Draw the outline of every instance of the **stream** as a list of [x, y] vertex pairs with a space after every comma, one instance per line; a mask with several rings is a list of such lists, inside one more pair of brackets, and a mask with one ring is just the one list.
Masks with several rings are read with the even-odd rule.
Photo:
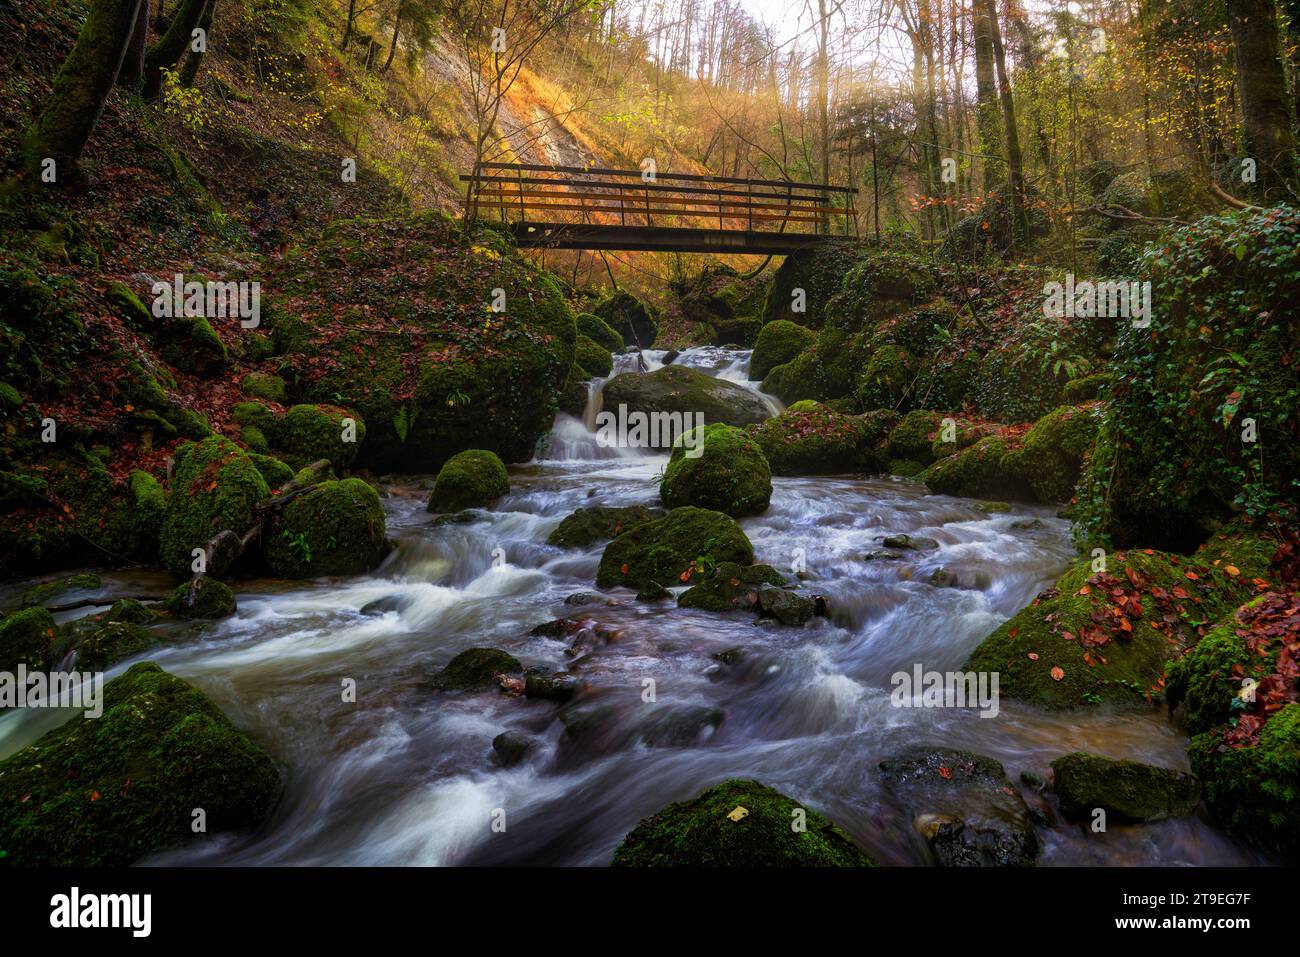
[[[323, 865], [603, 865], [637, 821], [728, 777], [752, 777], [827, 815], [883, 864], [924, 865], [928, 852], [908, 809], [881, 788], [878, 761], [914, 744], [963, 748], [996, 758], [1033, 805], [1043, 800], [1017, 780], [1024, 769], [1046, 776], [1051, 759], [1076, 749], [1186, 770], [1185, 737], [1160, 710], [1148, 713], [1051, 713], [1003, 699], [993, 719], [973, 709], [892, 707], [890, 675], [914, 669], [957, 671], [981, 639], [1055, 580], [1072, 558], [1068, 523], [1044, 507], [1017, 505], [1008, 513], [986, 514], [966, 500], [930, 494], [914, 479], [848, 477], [775, 478], [770, 510], [740, 521], [761, 561], [788, 575], [798, 556], [806, 563], [810, 590], [828, 596], [831, 615], [795, 629], [756, 621], [750, 613], [715, 614], [638, 601], [618, 588], [579, 608], [564, 599], [593, 588], [603, 542], [585, 551], [549, 548], [544, 541], [564, 516], [585, 505], [658, 505], [657, 480], [667, 456], [598, 446], [591, 429], [600, 398], [596, 384], [585, 422], [561, 414], [535, 461], [511, 469], [511, 492], [494, 507], [456, 524], [425, 512], [431, 476], [389, 476], [381, 483], [394, 552], [368, 577], [308, 582], [249, 580], [238, 583], [238, 615], [205, 627], [177, 626], [178, 641], [145, 656], [202, 689], [288, 769], [286, 792], [270, 822], [254, 835], [218, 836], [149, 859], [154, 864]], [[1187, 818], [1093, 833], [1083, 824], [1039, 826], [1040, 864], [1253, 864], [1262, 860], [1213, 826], [1202, 811]], [[556, 718], [557, 704], [495, 692], [439, 693], [430, 680], [456, 653], [477, 645], [504, 649], [529, 666], [571, 670], [586, 682], [595, 730], [576, 743]], [[570, 659], [565, 641], [528, 636], [534, 626], [559, 617], [591, 618], [615, 638]], [[71, 712], [15, 711], [0, 714], [0, 758], [33, 741]], [[688, 350], [675, 360], [746, 386], [747, 352], [706, 347]], [[865, 559], [884, 534], [929, 535], [941, 546], [891, 562]], [[539, 745], [522, 763], [506, 769], [494, 759], [491, 740], [507, 729], [534, 735]], [[171, 585], [157, 572], [117, 571], [102, 575], [106, 593], [161, 592]], [[668, 722], [660, 747], [641, 743], [646, 722]], [[957, 587], [934, 587], [925, 580], [940, 565], [954, 576]], [[739, 647], [740, 661], [723, 667], [712, 656]], [[356, 703], [342, 700], [345, 678], [356, 681]], [[654, 680], [655, 702], [642, 700], [646, 678]], [[0, 597], [10, 600], [29, 583], [12, 583]], [[619, 356], [617, 372], [634, 367], [635, 357]], [[651, 369], [662, 363], [663, 352], [646, 352]], [[382, 611], [360, 609], [383, 598]]]

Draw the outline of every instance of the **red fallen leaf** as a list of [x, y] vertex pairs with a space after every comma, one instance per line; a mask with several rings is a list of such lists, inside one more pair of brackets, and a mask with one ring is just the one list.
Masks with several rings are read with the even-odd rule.
[[1090, 667], [1094, 667], [1095, 663], [1090, 653], [1085, 652], [1083, 659], [1086, 664]]
[[1063, 679], [1064, 675], [1064, 671], [1058, 666], [1053, 666], [1050, 673], [1053, 680], [1059, 681]]
[[1014, 638], [1018, 635], [1020, 629], [1014, 627], [1009, 629], [1008, 633], [1009, 637]]
[[1119, 620], [1120, 627], [1123, 631], [1131, 633], [1132, 631], [1132, 626], [1128, 619], [1121, 616]]
[[1175, 598], [1182, 599], [1188, 599], [1188, 594], [1182, 587], [1176, 587], [1171, 591]]
[[1190, 580], [1199, 580], [1199, 576], [1193, 571], [1189, 571], [1185, 573], [1185, 577]]
[[1090, 585], [1084, 584], [1077, 592], [1078, 595], [1088, 595], [1090, 592]]
[[100, 796], [99, 792], [96, 790], [92, 790], [91, 794], [90, 799], [93, 802], [98, 800]]
[[1234, 577], [1238, 576], [1240, 572], [1238, 568], [1232, 565], [1224, 565], [1224, 571], [1230, 576]]
[[620, 566], [620, 573], [626, 576], [629, 572], [629, 566], [626, 562]]
[[948, 767], [944, 766], [940, 766], [938, 770], [941, 776], [946, 780], [950, 780], [952, 777], [952, 771]]
[[684, 570], [679, 577], [681, 582], [686, 582], [690, 579], [691, 575], [691, 569], [687, 568], [689, 569]]
[[1143, 553], [1150, 556], [1154, 554], [1154, 550], [1147, 548], [1149, 549], [1143, 549]]
[[1028, 658], [1035, 661], [1039, 659], [1039, 654], [1031, 652], [1028, 654]]
[[1067, 631], [1062, 631], [1061, 636], [1064, 640], [1071, 641], [1075, 640], [1076, 636], [1072, 633]]

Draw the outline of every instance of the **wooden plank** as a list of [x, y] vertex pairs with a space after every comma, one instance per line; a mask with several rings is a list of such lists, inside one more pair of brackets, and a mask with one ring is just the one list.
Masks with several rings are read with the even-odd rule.
[[[614, 188], [629, 192], [669, 192], [679, 194], [706, 194], [715, 196], [722, 192], [727, 195], [784, 200], [829, 205], [829, 200], [821, 197], [775, 192], [763, 192], [743, 190], [719, 190], [715, 188], [654, 184], [605, 182], [588, 180], [528, 178], [521, 179], [525, 185], [558, 186], [593, 188]], [[488, 183], [518, 184], [521, 180], [514, 177], [504, 176], [486, 176], [474, 177], [461, 174], [460, 179], [463, 183], [472, 181]]]
[[[819, 204], [811, 205], [748, 202], [740, 200], [712, 200], [683, 197], [656, 197], [654, 204], [689, 205], [709, 207], [715, 209], [720, 207], [749, 208], [764, 210], [818, 211], [839, 212], [835, 208]], [[521, 195], [526, 198], [543, 197], [563, 197], [573, 199], [580, 198], [584, 200], [607, 200], [617, 202], [625, 202], [640, 198], [616, 193], [578, 193], [562, 190], [509, 190], [502, 187], [479, 190], [478, 197], [518, 199]]]
[[[674, 173], [656, 173], [656, 180], [669, 179], [696, 182], [718, 183], [751, 186], [755, 185], [808, 190], [822, 192], [857, 193], [858, 188], [823, 184], [808, 184], [789, 181]], [[536, 172], [556, 172], [586, 175], [630, 177], [640, 180], [642, 176], [641, 170], [623, 170], [604, 168], [588, 168], [569, 166], [489, 162], [483, 162], [479, 168], [517, 170]]]
[[[512, 202], [480, 202], [474, 204], [476, 208], [496, 209], [501, 208], [517, 208], [521, 205], [528, 209], [543, 210], [564, 210], [594, 213], [599, 212], [614, 214], [620, 212], [618, 207], [571, 204], [545, 203], [522, 203]], [[636, 207], [634, 211], [637, 215], [658, 214], [670, 216], [704, 217], [713, 218], [717, 216], [716, 211], [699, 211]], [[751, 219], [768, 221], [811, 222], [829, 222], [829, 217], [825, 214], [815, 214], [806, 216], [794, 215], [786, 216], [778, 215], [754, 214]], [[745, 217], [731, 217], [742, 221]]]

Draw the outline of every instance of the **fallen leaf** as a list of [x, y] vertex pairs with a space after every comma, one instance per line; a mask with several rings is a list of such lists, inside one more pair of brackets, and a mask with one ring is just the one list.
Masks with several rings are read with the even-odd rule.
[[946, 780], [950, 780], [952, 777], [952, 770], [945, 766], [940, 766], [938, 770], [941, 776]]
[[742, 806], [738, 805], [726, 816], [734, 822], [740, 821], [750, 813], [747, 809]]
[[1235, 577], [1240, 574], [1239, 570], [1236, 566], [1230, 565], [1224, 566], [1224, 571], [1229, 575]]
[[1028, 658], [1035, 661], [1039, 659], [1039, 655], [1036, 653], [1030, 652], [1032, 653], [1028, 653]]
[[1053, 666], [1050, 673], [1052, 678], [1057, 681], [1063, 680], [1064, 672], [1059, 666]]

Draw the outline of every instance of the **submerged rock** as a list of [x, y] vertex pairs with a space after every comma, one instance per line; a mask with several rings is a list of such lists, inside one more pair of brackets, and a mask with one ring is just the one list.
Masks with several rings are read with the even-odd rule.
[[537, 746], [538, 742], [534, 737], [520, 732], [508, 731], [496, 736], [492, 742], [493, 749], [501, 764], [506, 767], [512, 767], [522, 762]]
[[677, 604], [681, 607], [723, 612], [739, 609], [751, 610], [756, 606], [758, 599], [758, 588], [762, 585], [783, 585], [786, 581], [775, 569], [767, 565], [752, 565], [743, 567], [733, 562], [723, 562], [715, 567], [712, 572], [702, 576], [692, 576], [697, 583], [679, 596]]
[[520, 675], [523, 669], [519, 661], [504, 651], [492, 648], [470, 648], [456, 655], [434, 678], [434, 684], [445, 690], [484, 690], [499, 685], [500, 676]]
[[887, 549], [932, 550], [938, 548], [940, 543], [933, 538], [917, 535], [900, 534], [884, 537], [882, 544]]
[[784, 625], [795, 626], [804, 624], [817, 613], [817, 605], [813, 600], [802, 596], [789, 589], [772, 585], [763, 585], [758, 587], [758, 605], [761, 615], [775, 619]]
[[601, 506], [592, 506], [578, 509], [562, 520], [547, 538], [547, 545], [563, 548], [584, 548], [615, 537], [633, 526], [667, 514], [664, 510], [642, 506], [613, 507]]
[[80, 714], [0, 763], [0, 847], [6, 851], [4, 865], [125, 867], [156, 851], [194, 840], [194, 810], [203, 809], [208, 835], [251, 828], [266, 819], [280, 791], [280, 774], [272, 759], [229, 721], [208, 697], [151, 662], [139, 663], [104, 688], [102, 716], [91, 720]]
[[1051, 766], [1055, 777], [1054, 784], [1063, 815], [1070, 819], [1090, 817], [1096, 808], [1106, 811], [1107, 815], [1121, 822], [1145, 822], [1186, 815], [1194, 811], [1200, 800], [1200, 785], [1192, 775], [1171, 769], [1155, 767], [1128, 760], [1115, 760], [1082, 752], [1076, 752], [1054, 759]]
[[[614, 853], [613, 866], [722, 867], [791, 867], [874, 866], [874, 862], [841, 830], [822, 815], [755, 781], [733, 779], [715, 785], [688, 801], [671, 804], [639, 823], [626, 837]], [[802, 816], [806, 827], [798, 831], [791, 825]]]
[[947, 866], [1032, 866], [1039, 850], [1028, 806], [1009, 781], [1000, 762], [971, 752], [918, 745], [878, 764], [886, 786], [914, 811], [919, 829], [941, 865]]
[[67, 592], [77, 590], [98, 590], [101, 585], [100, 576], [90, 573], [82, 573], [38, 584], [30, 588], [23, 593], [20, 599], [20, 608], [27, 608], [40, 605], [50, 604], [53, 599]]

